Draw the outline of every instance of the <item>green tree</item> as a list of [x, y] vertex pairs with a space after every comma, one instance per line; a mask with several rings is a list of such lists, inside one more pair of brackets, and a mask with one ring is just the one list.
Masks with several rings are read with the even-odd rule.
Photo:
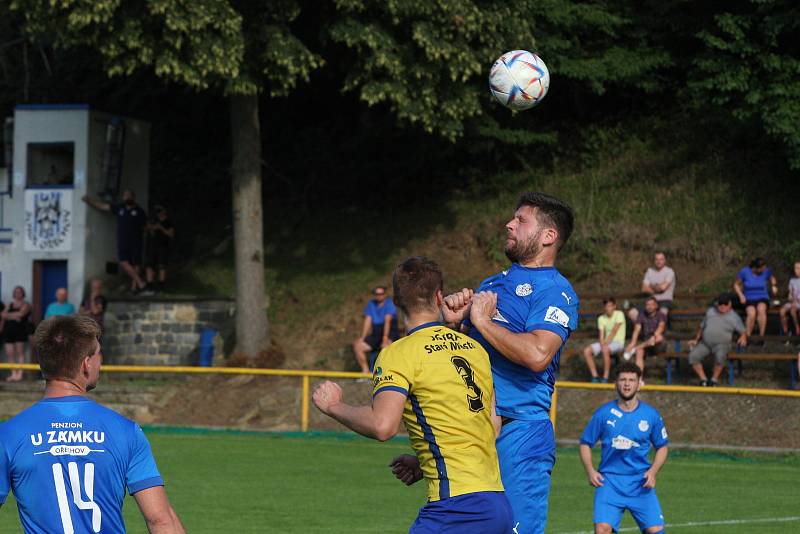
[[196, 0], [189, 2], [178, 0], [12, 0], [8, 8], [22, 19], [24, 32], [32, 42], [59, 48], [78, 49], [86, 47], [100, 54], [107, 76], [129, 76], [142, 69], [149, 69], [162, 79], [195, 89], [221, 91], [228, 95], [230, 104], [232, 154], [231, 177], [232, 181], [237, 290], [237, 349], [253, 358], [267, 345], [269, 338], [265, 305], [262, 198], [261, 191], [261, 145], [258, 94], [265, 93], [273, 96], [284, 94], [300, 80], [305, 80], [322, 61], [294, 36], [289, 26], [300, 13], [299, 4], [293, 0], [260, 3], [220, 0]]

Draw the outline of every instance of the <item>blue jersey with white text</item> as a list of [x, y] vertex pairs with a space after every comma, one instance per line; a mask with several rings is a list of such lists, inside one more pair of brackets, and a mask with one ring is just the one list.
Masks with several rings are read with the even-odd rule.
[[541, 372], [536, 372], [510, 361], [493, 348], [473, 326], [468, 334], [483, 345], [490, 356], [496, 394], [497, 413], [502, 416], [526, 420], [548, 420], [552, 395], [563, 346], [570, 334], [578, 325], [578, 298], [567, 279], [553, 267], [527, 268], [514, 263], [509, 269], [486, 279], [481, 284], [478, 291], [491, 291], [497, 293], [497, 312], [493, 318], [494, 322], [515, 333], [530, 332], [536, 330], [546, 330], [561, 336], [562, 345], [547, 368]]
[[667, 431], [658, 410], [640, 400], [636, 409], [631, 412], [625, 412], [619, 408], [616, 400], [603, 405], [595, 411], [579, 442], [592, 447], [599, 440], [601, 444], [601, 460], [598, 471], [604, 474], [627, 475], [643, 475], [651, 466], [647, 456], [652, 444], [657, 450], [668, 444]]
[[81, 395], [43, 399], [0, 426], [0, 503], [4, 503], [10, 491], [14, 492], [23, 529], [26, 534], [75, 533], [125, 533], [122, 506], [126, 488], [130, 494], [163, 484], [146, 438], [137, 424]]

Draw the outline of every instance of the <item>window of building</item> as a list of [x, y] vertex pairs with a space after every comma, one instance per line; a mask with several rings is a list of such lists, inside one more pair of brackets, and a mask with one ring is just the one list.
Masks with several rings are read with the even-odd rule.
[[26, 187], [72, 186], [74, 182], [74, 143], [70, 142], [62, 143], [28, 143], [27, 148], [27, 167], [26, 171], [27, 179]]

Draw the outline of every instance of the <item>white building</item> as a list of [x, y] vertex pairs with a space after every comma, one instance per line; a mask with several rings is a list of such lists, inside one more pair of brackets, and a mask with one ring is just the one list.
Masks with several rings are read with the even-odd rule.
[[116, 271], [116, 219], [111, 213], [98, 211], [82, 201], [84, 195], [102, 197], [107, 201], [116, 201], [124, 188], [133, 190], [140, 205], [147, 208], [149, 176], [149, 123], [96, 111], [83, 104], [56, 105], [19, 105], [5, 122], [3, 167], [0, 171], [0, 297], [4, 303], [9, 303], [14, 286], [23, 286], [32, 305], [34, 319], [39, 320], [58, 287], [68, 287], [71, 302], [77, 307], [84, 296], [86, 280]]

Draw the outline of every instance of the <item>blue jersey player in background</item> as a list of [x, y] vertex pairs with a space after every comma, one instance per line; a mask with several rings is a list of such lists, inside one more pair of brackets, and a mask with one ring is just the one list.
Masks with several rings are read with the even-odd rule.
[[0, 426], [0, 503], [4, 503], [10, 491], [14, 493], [23, 530], [27, 534], [57, 534], [122, 533], [126, 531], [122, 515], [122, 506], [126, 490], [135, 498], [151, 534], [184, 534], [184, 529], [169, 502], [147, 440], [137, 424], [85, 397], [97, 385], [102, 359], [99, 340], [100, 328], [93, 319], [83, 316], [56, 316], [43, 321], [36, 330], [35, 339], [41, 370], [47, 382], [43, 399]]
[[555, 460], [555, 440], [549, 412], [561, 352], [569, 334], [577, 328], [578, 298], [569, 282], [554, 268], [558, 252], [568, 239], [573, 229], [573, 213], [569, 206], [557, 198], [541, 193], [525, 193], [520, 197], [514, 216], [506, 225], [507, 237], [504, 251], [513, 264], [509, 269], [484, 280], [475, 294], [469, 288], [447, 296], [442, 309], [444, 321], [458, 325], [484, 346], [490, 356], [496, 394], [497, 414], [502, 417], [503, 424], [497, 443], [502, 480], [514, 514], [515, 532], [519, 534], [539, 534], [545, 531], [551, 475]]
[[[595, 411], [580, 440], [580, 457], [588, 476], [589, 484], [596, 488], [594, 503], [594, 521], [596, 534], [607, 534], [618, 531], [623, 513], [627, 508], [643, 533], [652, 534], [664, 532], [664, 517], [655, 491], [656, 477], [668, 456], [668, 436], [662, 418], [656, 409], [638, 399], [642, 373], [640, 368], [632, 362], [624, 362], [618, 367], [616, 385], [618, 399], [603, 405]], [[597, 441], [601, 442], [601, 459], [598, 471], [593, 468], [591, 449]], [[652, 445], [656, 449], [653, 464], [647, 458]]]

